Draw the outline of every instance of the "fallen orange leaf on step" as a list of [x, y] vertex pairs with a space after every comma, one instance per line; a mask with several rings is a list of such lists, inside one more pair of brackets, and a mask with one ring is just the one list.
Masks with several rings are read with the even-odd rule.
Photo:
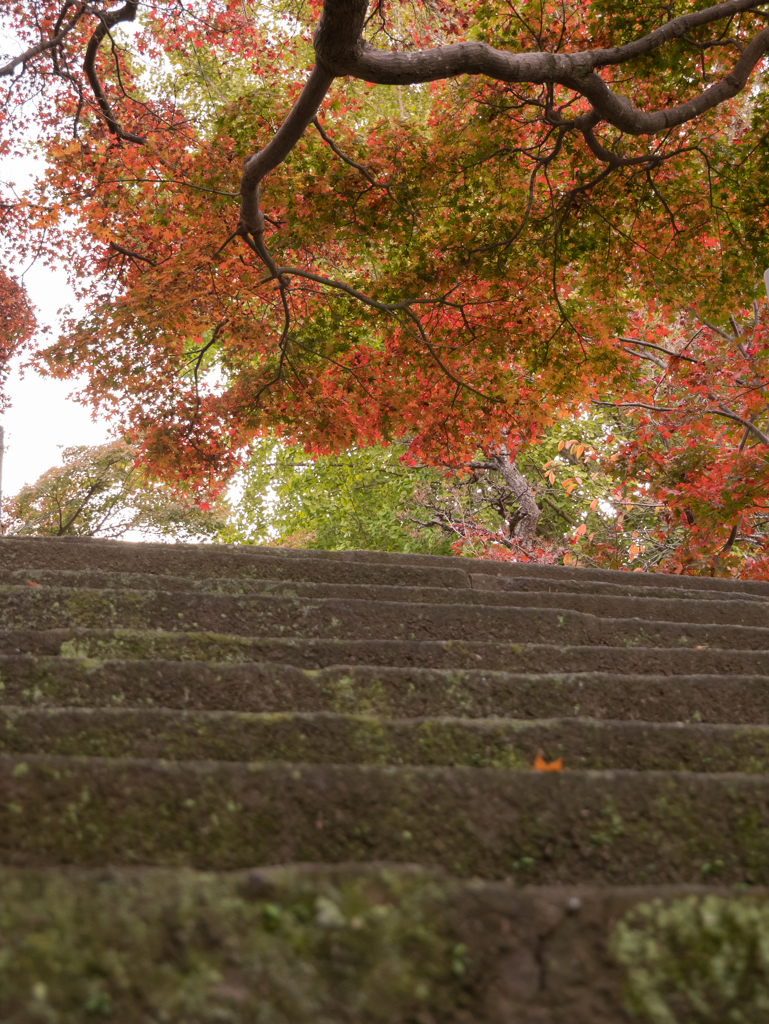
[[42, 585], [32, 580], [28, 580], [28, 585], [31, 586], [35, 587], [39, 587]]
[[545, 761], [541, 748], [537, 753], [533, 766], [535, 771], [561, 771], [563, 767], [563, 759], [559, 758], [551, 762]]

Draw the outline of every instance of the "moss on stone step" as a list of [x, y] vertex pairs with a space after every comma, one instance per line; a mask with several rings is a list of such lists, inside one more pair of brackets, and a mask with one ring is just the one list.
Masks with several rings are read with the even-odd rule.
[[147, 864], [222, 869], [299, 860], [340, 861], [397, 860], [442, 866], [458, 876], [515, 877], [527, 882], [605, 882], [613, 884], [714, 881], [764, 884], [769, 881], [769, 777], [652, 772], [519, 772], [494, 769], [241, 764], [217, 762], [173, 762], [32, 756], [0, 756], [0, 862], [11, 864]]
[[476, 720], [437, 718], [394, 721], [371, 716], [316, 713], [260, 713], [174, 711], [167, 709], [29, 709], [0, 707], [0, 754], [93, 755], [103, 757], [159, 758], [172, 760], [277, 761], [300, 763], [469, 766], [520, 769], [530, 768], [539, 749], [548, 760], [563, 759], [567, 769], [615, 769], [763, 773], [769, 769], [769, 728], [587, 721], [568, 719], [546, 721]]
[[7, 1024], [48, 1021], [64, 1024], [103, 1020], [118, 1024], [231, 1022], [235, 1024], [331, 1024], [341, 1019], [385, 1024], [421, 1013], [444, 1013], [463, 1004], [461, 989], [465, 950], [452, 935], [446, 907], [452, 884], [417, 871], [380, 870], [303, 878], [301, 872], [284, 871], [262, 879], [165, 871], [117, 875], [108, 871], [95, 876], [0, 872], [0, 1018]]
[[[475, 577], [485, 584], [478, 589], [463, 589], [444, 587], [401, 587], [382, 584], [350, 584], [248, 579], [217, 579], [193, 581], [181, 577], [101, 572], [56, 572], [34, 570], [30, 572], [16, 571], [3, 581], [6, 588], [13, 586], [27, 588], [31, 582], [45, 588], [75, 590], [91, 593], [125, 591], [183, 594], [186, 602], [201, 594], [223, 596], [266, 596], [289, 599], [315, 600], [319, 599], [358, 600], [436, 605], [460, 603], [469, 606], [569, 609], [610, 618], [634, 618], [672, 622], [722, 624], [761, 627], [769, 626], [769, 601], [763, 596], [733, 592], [676, 591], [673, 596], [664, 588], [642, 588], [590, 582], [566, 581], [560, 586], [549, 580], [513, 580], [514, 586], [493, 586], [501, 582], [495, 577]], [[110, 603], [108, 610], [113, 615], [116, 610]]]
[[[122, 590], [104, 591], [38, 587], [0, 587], [0, 628], [34, 627], [39, 630], [103, 627], [174, 632], [220, 630], [239, 636], [290, 638], [474, 641], [478, 637], [499, 642], [658, 648], [713, 647], [746, 650], [769, 650], [769, 629], [760, 626], [658, 621], [645, 618], [599, 617], [589, 611], [590, 597], [585, 598], [585, 610], [457, 604], [412, 604], [395, 601], [293, 598], [274, 596], [171, 593]], [[753, 604], [745, 605], [753, 615]]]
[[608, 672], [527, 674], [476, 669], [437, 669], [337, 664], [324, 669], [305, 669], [275, 662], [137, 661], [19, 655], [0, 655], [0, 704], [29, 707], [160, 707], [190, 710], [224, 710], [262, 712], [334, 712], [396, 718], [445, 715], [470, 719], [497, 717], [525, 719], [568, 716], [597, 719], [748, 724], [769, 724], [769, 676], [727, 675], [633, 675]]
[[655, 888], [521, 888], [503, 883], [461, 882], [435, 872], [397, 865], [339, 866], [307, 865], [225, 874], [163, 869], [33, 870], [0, 869], [0, 1018], [7, 1024], [75, 1024], [102, 1020], [120, 1024], [211, 1024], [339, 1024], [510, 1024], [510, 1020], [535, 1020], [540, 1024], [626, 1024], [621, 995], [624, 980], [628, 1006], [650, 1024], [696, 1020], [764, 1024], [769, 967], [765, 951], [769, 927], [767, 894]]
[[704, 674], [769, 677], [769, 652], [712, 648], [705, 645], [695, 648], [590, 647], [547, 644], [470, 641], [357, 640], [252, 638], [221, 633], [190, 631], [173, 633], [151, 630], [106, 629], [0, 630], [0, 655], [52, 656], [101, 661], [126, 659], [139, 660], [197, 661], [236, 663], [271, 662], [313, 670], [339, 665], [416, 668], [436, 670], [481, 670], [520, 673], [615, 673], [663, 676]]
[[626, 1004], [633, 1014], [653, 1024], [677, 1024], [690, 1021], [729, 1022], [735, 1024], [763, 1024], [769, 1017], [769, 904], [763, 899], [729, 899], [712, 892], [704, 896], [689, 895], [675, 900], [659, 898], [634, 907], [618, 924], [611, 938], [610, 947], [615, 958], [626, 970], [625, 988]]

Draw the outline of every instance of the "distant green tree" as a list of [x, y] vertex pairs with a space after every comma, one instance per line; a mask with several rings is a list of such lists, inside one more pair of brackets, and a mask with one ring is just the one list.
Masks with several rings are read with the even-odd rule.
[[229, 506], [220, 498], [206, 508], [187, 500], [168, 486], [149, 479], [144, 468], [136, 466], [137, 456], [135, 449], [122, 440], [95, 447], [80, 446], [63, 449], [63, 466], [50, 468], [34, 484], [25, 486], [16, 496], [7, 500], [3, 512], [4, 533], [12, 535], [83, 536], [89, 537], [120, 538], [130, 531], [151, 538], [171, 537], [175, 539], [216, 538], [225, 527]]
[[397, 445], [353, 448], [338, 455], [311, 458], [298, 446], [284, 444], [271, 435], [254, 443], [248, 463], [241, 477], [243, 493], [227, 527], [219, 536], [227, 542], [281, 545], [335, 550], [362, 549], [445, 554], [451, 554], [451, 541], [434, 530], [417, 528], [400, 520], [416, 492], [441, 481], [441, 473], [433, 469], [409, 466], [401, 460], [403, 449]]

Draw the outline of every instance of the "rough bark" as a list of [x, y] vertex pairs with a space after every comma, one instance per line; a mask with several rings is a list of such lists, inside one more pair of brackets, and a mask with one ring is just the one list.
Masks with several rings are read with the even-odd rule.
[[534, 493], [526, 478], [517, 467], [514, 459], [510, 459], [509, 454], [504, 451], [492, 457], [496, 467], [513, 493], [519, 507], [521, 515], [514, 534], [524, 545], [530, 545], [534, 542], [541, 511], [536, 502]]

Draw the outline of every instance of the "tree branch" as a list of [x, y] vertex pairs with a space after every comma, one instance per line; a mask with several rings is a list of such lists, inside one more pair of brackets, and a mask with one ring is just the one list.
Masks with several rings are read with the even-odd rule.
[[297, 101], [284, 122], [267, 145], [246, 160], [241, 180], [241, 211], [238, 232], [242, 237], [250, 233], [254, 238], [262, 237], [264, 229], [264, 217], [259, 207], [260, 197], [260, 184], [266, 174], [282, 163], [297, 143], [307, 127], [312, 121], [335, 76], [315, 65]]
[[[743, 51], [729, 74], [691, 99], [668, 109], [649, 112], [638, 109], [625, 97], [614, 93], [595, 70], [621, 64], [648, 54], [674, 39], [682, 39], [695, 28], [765, 5], [754, 0], [732, 0], [680, 16], [639, 39], [622, 46], [569, 53], [513, 53], [497, 50], [483, 42], [465, 42], [410, 52], [379, 50], [363, 39], [368, 0], [326, 0], [313, 40], [317, 62], [295, 105], [269, 144], [246, 161], [241, 182], [241, 211], [238, 234], [261, 238], [265, 221], [260, 209], [260, 184], [267, 173], [283, 161], [310, 124], [335, 77], [347, 76], [378, 84], [409, 85], [466, 75], [484, 75], [501, 82], [564, 86], [587, 99], [594, 110], [568, 124], [568, 128], [587, 131], [586, 139], [602, 160], [607, 153], [591, 131], [601, 119], [631, 136], [656, 134], [690, 121], [738, 94], [745, 86], [752, 71], [769, 48], [769, 27], [759, 31]], [[657, 156], [629, 159], [632, 163], [658, 162]], [[610, 154], [612, 164], [621, 159]]]
[[95, 64], [99, 46], [112, 27], [121, 22], [131, 22], [135, 20], [139, 0], [126, 0], [125, 5], [117, 11], [107, 14], [99, 11], [95, 13], [99, 21], [87, 45], [83, 67], [97, 103], [103, 115], [110, 133], [122, 140], [138, 144], [146, 143], [145, 137], [126, 131], [119, 124], [96, 73]]
[[625, 342], [652, 349], [659, 351], [675, 359], [682, 359], [696, 364], [700, 361], [695, 358], [673, 351], [652, 343], [642, 341], [635, 339], [622, 336], [618, 336], [619, 340]]
[[86, 4], [82, 4], [77, 12], [70, 21], [56, 35], [33, 46], [0, 68], [0, 77], [11, 75], [19, 64], [24, 65], [38, 55], [59, 45], [78, 23], [87, 10]]
[[150, 258], [142, 255], [119, 244], [111, 240], [109, 243], [111, 249], [118, 253], [131, 258], [139, 260], [148, 264], [153, 267], [156, 267], [156, 262]]

